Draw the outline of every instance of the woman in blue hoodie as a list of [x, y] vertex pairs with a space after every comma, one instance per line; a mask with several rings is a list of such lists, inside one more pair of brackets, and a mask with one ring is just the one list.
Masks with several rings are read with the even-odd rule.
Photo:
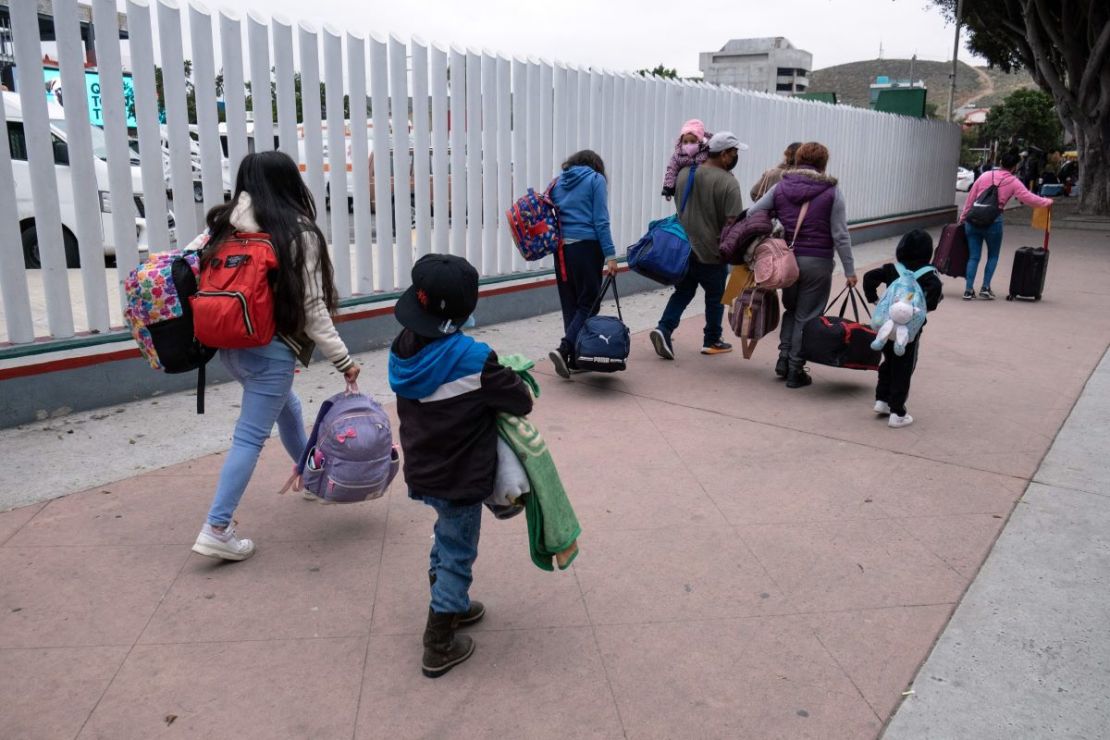
[[590, 150], [582, 150], [570, 156], [564, 164], [551, 195], [558, 212], [564, 242], [556, 254], [556, 278], [563, 315], [565, 333], [558, 349], [548, 354], [557, 372], [563, 378], [570, 378], [570, 371], [575, 369], [574, 349], [577, 336], [585, 322], [596, 310], [603, 274], [617, 274], [616, 252], [611, 233], [604, 165], [600, 155]]

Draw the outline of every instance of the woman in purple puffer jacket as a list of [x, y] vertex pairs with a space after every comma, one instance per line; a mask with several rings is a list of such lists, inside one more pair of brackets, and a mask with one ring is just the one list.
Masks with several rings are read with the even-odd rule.
[[794, 168], [786, 171], [780, 183], [768, 191], [748, 212], [771, 211], [783, 225], [787, 240], [792, 241], [799, 268], [799, 279], [794, 285], [782, 291], [783, 314], [780, 333], [779, 358], [775, 368], [776, 375], [785, 379], [788, 389], [809, 386], [813, 381], [805, 370], [805, 362], [801, 355], [802, 329], [806, 322], [821, 315], [827, 304], [831, 290], [834, 252], [838, 255], [849, 287], [854, 287], [857, 281], [848, 229], [846, 204], [835, 179], [824, 173], [830, 155], [826, 146], [816, 142], [808, 142], [799, 147], [795, 155]]

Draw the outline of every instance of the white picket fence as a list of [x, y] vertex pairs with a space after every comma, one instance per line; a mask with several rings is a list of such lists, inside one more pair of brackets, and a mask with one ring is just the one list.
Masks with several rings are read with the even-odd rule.
[[[224, 201], [221, 170], [229, 160], [232, 174], [249, 147], [272, 148], [276, 133], [281, 148], [297, 160], [319, 205], [329, 193], [352, 193], [353, 209], [321, 208], [321, 223], [330, 235], [338, 291], [343, 298], [404, 289], [414, 260], [429, 252], [464, 255], [487, 277], [541, 270], [550, 265], [522, 262], [507, 231], [503, 211], [528, 187], [545, 188], [569, 153], [590, 147], [606, 161], [614, 238], [620, 250], [636, 241], [649, 221], [674, 209], [659, 196], [667, 158], [683, 120], [700, 117], [711, 131], [729, 129], [750, 146], [735, 172], [745, 193], [790, 141], [820, 140], [832, 150], [829, 173], [840, 178], [852, 221], [879, 218], [951, 205], [959, 144], [958, 128], [945, 124], [686, 81], [675, 81], [424, 43], [285, 21], [177, 5], [128, 0], [126, 7], [141, 165], [133, 176], [124, 103], [120, 43], [113, 31], [96, 31], [96, 51], [101, 84], [111, 208], [110, 227], [104, 227], [86, 109], [81, 95], [66, 96], [65, 116], [71, 173], [67, 183], [56, 175], [42, 79], [42, 52], [34, 2], [11, 4], [22, 108], [42, 268], [25, 270], [15, 205], [13, 168], [7, 140], [0, 140], [0, 284], [8, 342], [30, 342], [44, 302], [48, 335], [58, 338], [113, 329], [126, 273], [139, 261], [136, 208], [143, 207], [147, 242], [156, 250], [170, 244], [166, 188], [160, 137], [154, 66], [163, 68], [170, 185], [184, 206], [174, 208], [176, 235], [182, 245], [202, 228], [191, 202], [194, 178], [183, 61], [193, 61], [201, 181], [205, 208]], [[63, 89], [82, 90], [82, 55], [75, 0], [54, 0]], [[82, 305], [73, 310], [59, 207], [59, 187], [72, 187], [77, 219], [68, 229], [79, 243]], [[91, 0], [97, 29], [115, 29], [116, 0]], [[218, 70], [223, 71], [226, 126], [221, 133], [215, 83]], [[106, 240], [115, 246], [116, 267], [110, 275], [100, 257]], [[296, 117], [294, 72], [301, 72], [304, 120]], [[412, 183], [402, 175], [370, 195], [370, 152], [375, 183], [388, 183], [392, 173], [412, 172]], [[253, 123], [248, 123], [244, 82], [253, 82]], [[320, 81], [326, 83], [326, 105], [313, 106]], [[159, 55], [152, 44], [152, 16], [156, 15]], [[277, 117], [272, 116], [270, 81], [275, 83]], [[182, 14], [189, 14], [188, 55]], [[344, 94], [351, 100], [349, 121], [344, 119]], [[356, 102], [371, 99], [371, 116]]]

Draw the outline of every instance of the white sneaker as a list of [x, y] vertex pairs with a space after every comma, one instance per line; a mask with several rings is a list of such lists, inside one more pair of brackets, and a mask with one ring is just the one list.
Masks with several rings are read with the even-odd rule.
[[236, 537], [234, 525], [228, 525], [226, 529], [222, 531], [215, 530], [210, 524], [205, 523], [193, 546], [192, 551], [204, 556], [227, 560], [240, 561], [249, 558], [255, 551], [254, 543], [249, 539], [240, 539]]
[[325, 499], [306, 489], [302, 490], [302, 497], [304, 500], [323, 505], [332, 505], [334, 502]]
[[890, 407], [888, 403], [884, 401], [876, 400], [874, 407], [874, 413], [881, 415], [890, 415], [891, 413]]
[[907, 413], [901, 416], [892, 413], [889, 418], [888, 424], [890, 428], [902, 428], [911, 425], [914, 421], [912, 416]]

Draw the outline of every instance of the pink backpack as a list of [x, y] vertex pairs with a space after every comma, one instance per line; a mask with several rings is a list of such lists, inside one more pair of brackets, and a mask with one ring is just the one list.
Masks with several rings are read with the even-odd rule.
[[809, 201], [802, 206], [791, 243], [787, 245], [784, 239], [769, 236], [757, 243], [753, 250], [752, 271], [756, 283], [759, 288], [772, 290], [790, 287], [799, 279], [799, 269], [793, 250], [796, 239], [809, 207]]

